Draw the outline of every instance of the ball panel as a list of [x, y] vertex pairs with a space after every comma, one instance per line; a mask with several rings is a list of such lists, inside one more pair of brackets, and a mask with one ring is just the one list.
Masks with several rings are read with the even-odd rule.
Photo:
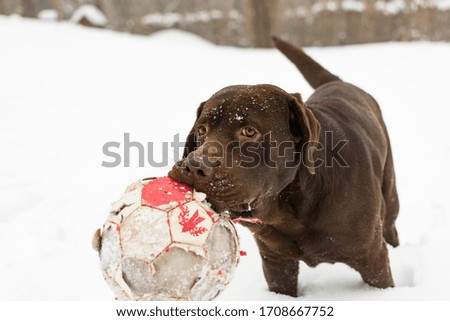
[[112, 282], [110, 282], [110, 287], [112, 287], [114, 291], [115, 290], [120, 289], [120, 292], [115, 292], [116, 296], [124, 300], [135, 300], [135, 297], [133, 292], [123, 278], [122, 266], [120, 264], [116, 271]]
[[131, 191], [124, 194], [122, 196], [118, 201], [112, 204], [111, 213], [117, 214], [121, 211], [126, 207], [136, 203], [140, 205], [141, 203], [141, 189], [138, 189]]
[[207, 256], [206, 249], [203, 245], [202, 247], [200, 246], [190, 244], [182, 243], [172, 242], [171, 247], [177, 247], [186, 251], [189, 251], [194, 253], [195, 254], [206, 258]]
[[186, 185], [178, 182], [168, 177], [160, 177], [162, 178], [157, 178], [149, 182], [143, 186], [141, 196], [143, 205], [168, 210], [192, 200], [193, 196], [192, 189]]
[[205, 245], [207, 252], [208, 271], [206, 276], [199, 281], [192, 290], [191, 300], [212, 300], [223, 291], [234, 275], [235, 270], [239, 259], [239, 245], [237, 233], [231, 222], [223, 218], [219, 218], [212, 228], [210, 236]]
[[122, 268], [123, 278], [133, 292], [137, 296], [142, 296], [148, 293], [152, 293], [155, 286], [155, 283], [152, 276], [154, 272], [154, 269], [150, 263], [132, 258], [128, 257], [124, 257], [122, 261]]
[[170, 247], [169, 251], [161, 254], [154, 262], [154, 266], [155, 272], [153, 276], [155, 287], [152, 291], [155, 300], [178, 300], [183, 299], [185, 300], [189, 298], [189, 294], [192, 288], [200, 278], [201, 279], [204, 275], [205, 258], [197, 255], [190, 251], [186, 251], [177, 247]]
[[218, 271], [208, 270], [206, 275], [202, 279], [198, 281], [192, 289], [190, 295], [190, 300], [197, 301], [202, 301], [211, 300], [218, 296], [225, 287], [226, 286], [217, 275]]
[[123, 208], [121, 210], [116, 216], [120, 217], [121, 221], [126, 218], [132, 213], [141, 207], [141, 203], [140, 202], [136, 202], [136, 203], [126, 206]]
[[191, 202], [181, 205], [169, 212], [169, 220], [172, 237], [174, 242], [189, 244], [200, 246], [204, 245], [209, 234], [213, 223], [211, 217], [196, 201], [191, 201]]
[[122, 242], [123, 254], [125, 256], [137, 258], [150, 262], [171, 243], [171, 238], [167, 218], [167, 213], [157, 209], [146, 207], [141, 207], [130, 215], [127, 219], [124, 219], [120, 228], [120, 234]]
[[121, 257], [121, 250], [120, 239], [119, 234], [116, 229], [117, 225], [113, 224], [103, 230], [102, 235], [102, 244], [100, 252], [101, 264], [102, 270], [112, 277], [117, 269], [120, 263]]
[[236, 241], [237, 236], [233, 226], [229, 226], [231, 224], [222, 220], [214, 225], [211, 234], [214, 237], [209, 237], [206, 243], [206, 248], [208, 252], [208, 263], [211, 269], [216, 270], [220, 269], [224, 272], [229, 273], [234, 269], [239, 259], [239, 253], [238, 244]]

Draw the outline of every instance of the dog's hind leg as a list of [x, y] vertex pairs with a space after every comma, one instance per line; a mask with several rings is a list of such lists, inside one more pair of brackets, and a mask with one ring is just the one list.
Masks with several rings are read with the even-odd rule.
[[382, 188], [382, 192], [384, 200], [384, 205], [385, 214], [383, 222], [383, 235], [386, 242], [395, 247], [399, 245], [398, 233], [395, 224], [395, 222], [399, 212], [399, 201], [396, 186], [395, 175], [392, 154], [390, 146], [388, 148], [388, 154], [384, 170], [383, 183]]
[[357, 255], [357, 259], [348, 264], [359, 272], [364, 282], [372, 286], [379, 288], [395, 287], [390, 267], [388, 253], [385, 242], [379, 239], [373, 247], [365, 253]]

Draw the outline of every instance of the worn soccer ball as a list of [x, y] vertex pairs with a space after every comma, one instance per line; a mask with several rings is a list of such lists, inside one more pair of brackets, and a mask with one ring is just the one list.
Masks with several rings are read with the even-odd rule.
[[94, 246], [99, 252], [101, 270], [106, 281], [119, 300], [211, 300], [223, 291], [232, 278], [239, 259], [239, 243], [235, 228], [230, 220], [214, 212], [204, 198], [207, 196], [167, 177], [161, 178], [141, 180], [129, 186], [121, 199], [112, 205], [112, 209], [101, 231], [97, 231], [94, 241]]

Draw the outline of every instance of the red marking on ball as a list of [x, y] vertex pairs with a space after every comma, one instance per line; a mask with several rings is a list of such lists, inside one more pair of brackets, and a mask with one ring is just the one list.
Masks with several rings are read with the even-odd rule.
[[183, 227], [181, 232], [183, 233], [188, 232], [193, 236], [198, 236], [202, 234], [208, 230], [204, 227], [201, 227], [197, 225], [201, 223], [201, 222], [205, 220], [205, 218], [201, 217], [197, 209], [194, 214], [190, 217], [188, 217], [189, 213], [187, 206], [184, 210], [182, 206], [182, 210], [178, 217], [178, 221], [181, 226]]
[[155, 207], [173, 202], [177, 202], [178, 204], [182, 204], [193, 199], [192, 197], [186, 197], [187, 192], [192, 192], [192, 189], [190, 187], [184, 184], [178, 182], [168, 177], [161, 177], [153, 180], [148, 183], [142, 188], [142, 192], [141, 196], [142, 200], [142, 205]]
[[240, 256], [247, 256], [247, 252], [242, 250], [240, 252]]
[[220, 276], [222, 275], [222, 270], [218, 270], [217, 275]]

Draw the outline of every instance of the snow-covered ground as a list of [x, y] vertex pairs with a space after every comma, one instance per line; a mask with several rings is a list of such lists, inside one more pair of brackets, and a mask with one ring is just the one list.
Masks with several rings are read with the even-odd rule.
[[[124, 133], [130, 133], [131, 140], [143, 143], [154, 142], [155, 160], [160, 160], [162, 142], [171, 142], [178, 132], [182, 140], [191, 127], [197, 105], [222, 87], [232, 84], [272, 83], [290, 92], [300, 92], [306, 98], [312, 91], [292, 65], [276, 50], [239, 49], [215, 46], [195, 36], [178, 31], [166, 31], [147, 37], [84, 28], [65, 23], [42, 22], [0, 16], [0, 300], [114, 300], [100, 273], [97, 254], [91, 248], [91, 235], [104, 222], [111, 202], [117, 199], [128, 184], [139, 178], [166, 174], [173, 160], [165, 168], [139, 167], [136, 154], [132, 156], [131, 167], [101, 167], [102, 161], [112, 161], [101, 152], [105, 142], [116, 141], [123, 145]], [[414, 43], [392, 43], [326, 48], [306, 48], [310, 54], [343, 79], [356, 84], [373, 94], [382, 107], [393, 145], [401, 204], [398, 226], [402, 246], [389, 250], [396, 288], [385, 290], [374, 289], [364, 284], [358, 273], [341, 264], [324, 264], [314, 269], [302, 265], [299, 285], [302, 295], [298, 300], [450, 300], [450, 197], [450, 144], [448, 118], [450, 114], [450, 43]], [[258, 253], [250, 234], [240, 227], [242, 249], [249, 254], [242, 259], [235, 278], [219, 300], [293, 300], [288, 297], [268, 292], [263, 276]]]

